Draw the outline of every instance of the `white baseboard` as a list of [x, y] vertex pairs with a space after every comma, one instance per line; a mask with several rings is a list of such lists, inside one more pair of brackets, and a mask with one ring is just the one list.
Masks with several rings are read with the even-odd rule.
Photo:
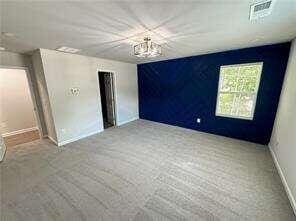
[[52, 142], [58, 146], [58, 142], [54, 139], [51, 137], [47, 135], [48, 136], [44, 136], [48, 138], [52, 141]]
[[64, 141], [60, 142], [57, 143], [58, 146], [62, 146], [67, 144], [81, 139], [92, 135], [97, 134], [103, 131], [103, 130], [99, 131], [96, 131], [86, 134], [81, 135], [77, 137], [72, 138]]
[[3, 142], [3, 146], [0, 146], [0, 162], [2, 162], [4, 158], [6, 151], [6, 147], [4, 143]]
[[[103, 132], [103, 130], [99, 130], [101, 131], [97, 131], [86, 134], [70, 139], [60, 142], [55, 142], [53, 139], [52, 141], [56, 143], [58, 146], [62, 146], [75, 141], [79, 140], [92, 135], [97, 134], [101, 132]], [[135, 120], [139, 119], [138, 115], [137, 117], [132, 118], [126, 121], [118, 123], [117, 126], [119, 126], [130, 122]]]
[[128, 120], [120, 122], [117, 123], [117, 126], [121, 126], [122, 125], [130, 122], [135, 120], [139, 119], [139, 116], [135, 117], [134, 117]]
[[268, 146], [271, 153], [272, 157], [277, 169], [280, 176], [282, 182], [286, 191], [287, 195], [289, 199], [295, 215], [296, 215], [296, 202], [289, 187], [284, 174], [279, 163], [275, 154], [270, 144]]
[[11, 132], [9, 132], [2, 134], [2, 137], [6, 137], [19, 134], [32, 131], [37, 130], [38, 130], [38, 127], [30, 127], [32, 128], [27, 128]]

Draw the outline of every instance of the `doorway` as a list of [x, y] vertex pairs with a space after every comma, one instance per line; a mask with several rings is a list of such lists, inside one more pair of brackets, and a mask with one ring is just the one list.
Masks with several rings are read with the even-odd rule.
[[110, 72], [107, 72], [99, 71], [98, 76], [99, 74], [99, 82], [101, 98], [102, 115], [103, 117], [104, 129], [115, 126], [116, 124], [115, 104], [114, 91], [114, 73]]
[[0, 131], [6, 146], [7, 147], [15, 146], [19, 144], [30, 142], [34, 140], [40, 139], [39, 126], [37, 118], [35, 105], [33, 97], [33, 90], [30, 83], [27, 68], [20, 68], [0, 67], [0, 98], [1, 102], [0, 115], [0, 122], [1, 126]]

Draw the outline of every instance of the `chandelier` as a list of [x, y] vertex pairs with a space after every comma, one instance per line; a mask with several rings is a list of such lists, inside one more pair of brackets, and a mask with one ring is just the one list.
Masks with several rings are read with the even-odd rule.
[[143, 42], [134, 46], [134, 55], [138, 57], [155, 57], [161, 55], [161, 46], [151, 41], [151, 38], [147, 37], [145, 37]]

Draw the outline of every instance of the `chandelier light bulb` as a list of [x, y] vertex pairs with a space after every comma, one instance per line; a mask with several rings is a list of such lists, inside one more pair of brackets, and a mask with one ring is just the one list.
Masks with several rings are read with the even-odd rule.
[[161, 46], [151, 41], [151, 38], [147, 37], [145, 37], [143, 42], [134, 46], [134, 55], [138, 57], [146, 57], [144, 58], [155, 57], [161, 55]]

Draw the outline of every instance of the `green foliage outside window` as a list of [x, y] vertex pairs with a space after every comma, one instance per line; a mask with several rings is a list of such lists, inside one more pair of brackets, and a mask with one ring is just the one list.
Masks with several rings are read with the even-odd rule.
[[220, 77], [218, 98], [217, 109], [216, 113], [217, 115], [242, 118], [251, 119], [253, 118], [253, 114], [254, 106], [256, 102], [256, 97], [261, 74], [262, 68], [262, 63], [255, 63], [251, 64], [246, 64], [226, 66], [221, 66], [220, 73]]

